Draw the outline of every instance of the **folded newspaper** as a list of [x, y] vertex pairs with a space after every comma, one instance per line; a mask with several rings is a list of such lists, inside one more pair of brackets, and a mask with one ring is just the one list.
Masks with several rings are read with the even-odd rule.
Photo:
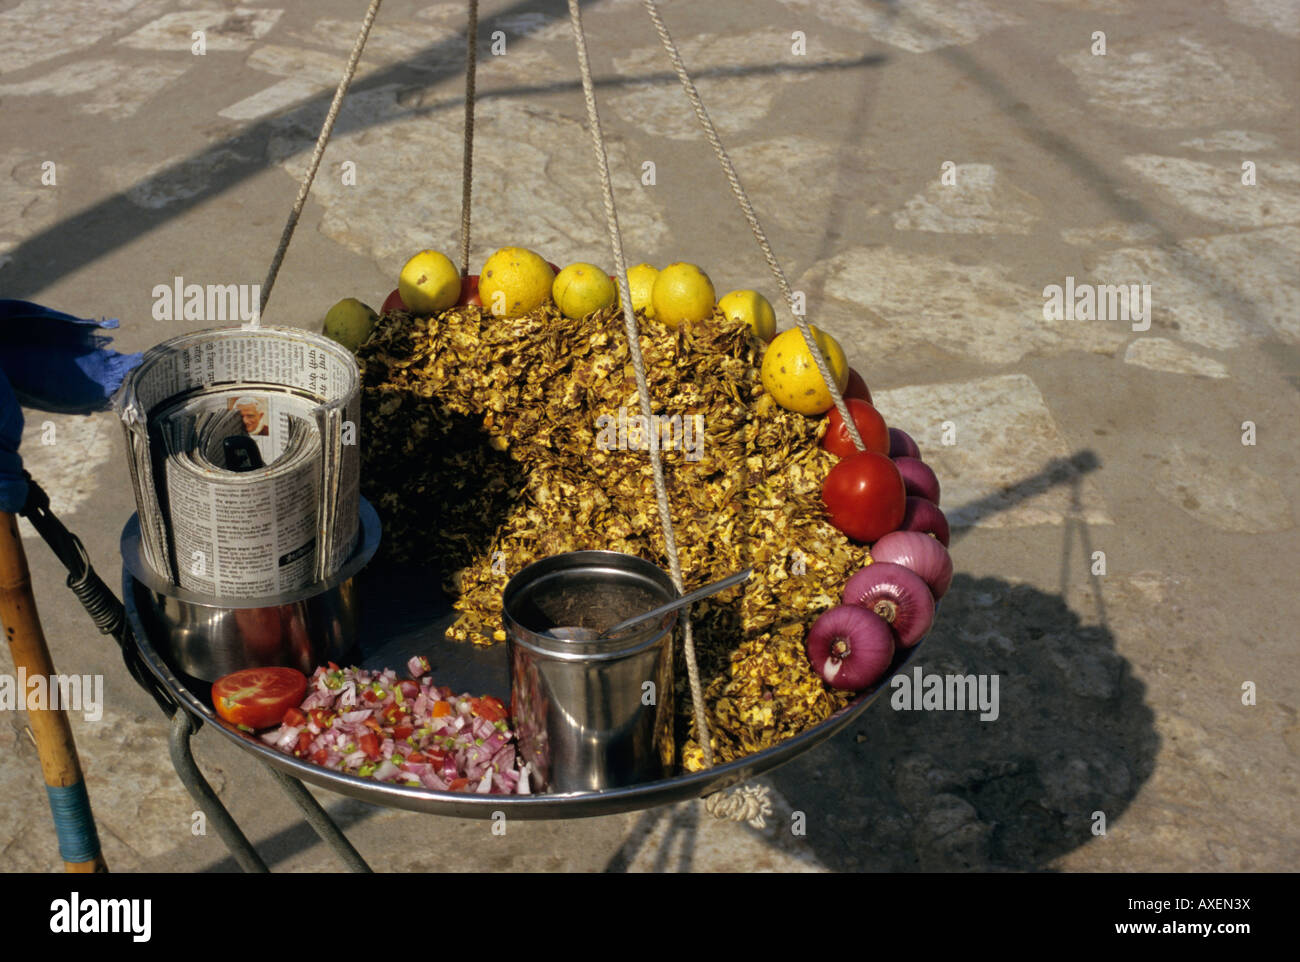
[[183, 335], [153, 347], [125, 381], [114, 402], [124, 428], [146, 563], [171, 584], [216, 599], [257, 599], [287, 594], [327, 580], [340, 569], [354, 549], [358, 535], [360, 378], [354, 356], [333, 341], [300, 329], [267, 327], [218, 329]]

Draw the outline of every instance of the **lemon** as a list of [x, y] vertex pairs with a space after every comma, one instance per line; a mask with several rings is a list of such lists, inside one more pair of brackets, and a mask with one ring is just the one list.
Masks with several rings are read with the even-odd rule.
[[641, 263], [628, 270], [627, 277], [633, 309], [643, 311], [647, 317], [653, 318], [655, 315], [652, 300], [652, 292], [655, 281], [659, 273], [658, 269], [647, 263]]
[[766, 342], [771, 340], [775, 334], [775, 315], [771, 304], [764, 296], [752, 290], [736, 290], [727, 294], [717, 304], [723, 314], [735, 320], [747, 323], [757, 337]]
[[332, 306], [325, 316], [323, 326], [323, 334], [346, 348], [350, 351], [354, 351], [369, 338], [377, 319], [376, 313], [368, 306], [354, 298], [345, 298]]
[[552, 285], [552, 296], [557, 306], [566, 317], [579, 319], [613, 304], [617, 297], [617, 289], [607, 274], [597, 266], [587, 263], [575, 263], [564, 268], [556, 276]]
[[[783, 408], [807, 415], [820, 415], [833, 406], [833, 400], [818, 370], [802, 334], [797, 327], [778, 334], [766, 350], [761, 367], [761, 378], [765, 389]], [[843, 349], [832, 336], [821, 331], [813, 326], [814, 337], [826, 360], [837, 386], [842, 392], [847, 385], [849, 370]]]
[[423, 250], [411, 258], [402, 269], [399, 279], [398, 288], [402, 301], [413, 314], [426, 315], [442, 311], [455, 305], [460, 296], [461, 282], [459, 271], [447, 256], [435, 250]]
[[715, 290], [709, 278], [697, 265], [679, 262], [671, 264], [658, 273], [653, 285], [651, 300], [656, 318], [671, 328], [676, 328], [681, 322], [702, 320], [712, 315], [715, 302]]
[[485, 263], [480, 276], [479, 295], [486, 309], [496, 316], [518, 317], [539, 307], [551, 299], [555, 272], [545, 260], [531, 250], [515, 247], [498, 249]]

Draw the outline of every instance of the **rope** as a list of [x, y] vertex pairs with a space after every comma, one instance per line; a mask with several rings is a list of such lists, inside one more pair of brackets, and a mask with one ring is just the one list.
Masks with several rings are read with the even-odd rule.
[[662, 19], [655, 0], [644, 0], [645, 7], [672, 63], [675, 72], [718, 159], [724, 174], [779, 288], [785, 298], [795, 322], [802, 334], [809, 351], [852, 440], [859, 451], [865, 450], [865, 445], [851, 416], [807, 321], [795, 309], [794, 297], [783, 270], [776, 258], [732, 163], [703, 104], [698, 92]]
[[746, 785], [728, 793], [718, 792], [705, 798], [705, 808], [708, 813], [719, 819], [748, 822], [754, 828], [761, 829], [766, 827], [766, 817], [774, 814], [768, 785]]
[[296, 227], [342, 105], [343, 98], [354, 76], [361, 53], [382, 0], [371, 0], [360, 30], [320, 132], [305, 175], [262, 286], [258, 320], [254, 321], [253, 327], [260, 323], [260, 317], [265, 311], [274, 284], [289, 244]]
[[469, 270], [471, 201], [472, 184], [474, 117], [476, 70], [478, 8], [478, 0], [469, 0], [467, 31], [467, 54], [462, 184], [461, 240], [461, 275], [467, 277]]
[[[606, 150], [596, 104], [590, 67], [578, 0], [567, 0], [575, 40], [584, 96], [602, 188], [602, 196], [632, 362], [636, 378], [641, 411], [648, 424], [655, 424], [639, 337], [639, 333], [627, 280], [627, 270], [614, 200]], [[684, 592], [682, 575], [658, 444], [650, 444], [650, 455], [656, 499], [672, 580], [679, 594]], [[713, 754], [693, 641], [692, 624], [688, 613], [683, 614], [683, 646], [697, 730], [706, 767], [713, 767]]]

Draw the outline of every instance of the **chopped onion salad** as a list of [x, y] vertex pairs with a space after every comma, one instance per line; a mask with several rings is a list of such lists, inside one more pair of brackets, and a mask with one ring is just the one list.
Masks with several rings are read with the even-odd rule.
[[287, 710], [280, 727], [260, 736], [264, 742], [285, 753], [345, 773], [411, 787], [484, 794], [530, 794], [529, 766], [520, 759], [506, 708], [498, 698], [453, 694], [449, 688], [433, 686], [427, 659], [417, 656], [406, 665], [411, 677], [401, 680], [393, 670], [374, 672], [330, 664], [314, 672], [301, 707]]

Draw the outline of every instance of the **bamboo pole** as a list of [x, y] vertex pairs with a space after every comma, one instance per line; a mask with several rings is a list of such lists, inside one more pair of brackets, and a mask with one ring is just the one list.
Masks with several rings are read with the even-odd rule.
[[[102, 856], [70, 724], [64, 708], [51, 709], [48, 702], [44, 709], [28, 709], [29, 724], [36, 743], [67, 873], [107, 872], [107, 866]], [[56, 675], [38, 615], [27, 562], [15, 515], [0, 511], [0, 617], [16, 669], [24, 669], [28, 679], [39, 675], [52, 682]], [[26, 706], [25, 691], [17, 692], [20, 704]]]

